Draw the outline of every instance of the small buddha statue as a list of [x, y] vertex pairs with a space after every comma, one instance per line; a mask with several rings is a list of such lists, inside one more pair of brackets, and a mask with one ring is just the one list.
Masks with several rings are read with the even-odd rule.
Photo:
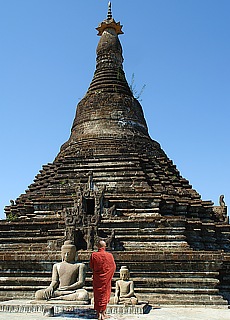
[[115, 304], [135, 305], [139, 302], [134, 292], [134, 282], [131, 280], [129, 280], [130, 276], [130, 274], [129, 270], [127, 266], [121, 266], [120, 271], [120, 280], [116, 280], [116, 287], [114, 301]]
[[85, 264], [81, 263], [75, 263], [76, 251], [76, 247], [69, 241], [65, 241], [61, 249], [62, 262], [57, 263], [53, 265], [52, 276], [52, 280], [49, 286], [45, 289], [38, 290], [35, 294], [35, 300], [47, 300], [54, 299], [74, 301], [78, 302], [80, 304], [89, 304], [89, 296], [87, 291], [83, 287], [85, 282], [86, 268]]

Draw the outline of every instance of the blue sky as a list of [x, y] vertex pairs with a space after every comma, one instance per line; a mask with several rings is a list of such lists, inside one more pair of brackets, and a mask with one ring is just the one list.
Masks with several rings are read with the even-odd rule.
[[[212, 200], [218, 205], [219, 194], [224, 194], [226, 204], [230, 204], [229, 183], [230, 178], [229, 159], [230, 151], [229, 140], [230, 102], [230, 0], [113, 0], [112, 5], [113, 15], [116, 21], [122, 21], [124, 34], [119, 37], [123, 47], [124, 68], [129, 84], [133, 73], [137, 92], [146, 85], [140, 99], [148, 125], [151, 137], [159, 142], [164, 150], [177, 166], [181, 173], [201, 195], [203, 200]], [[63, 143], [68, 139], [77, 104], [84, 95], [91, 81], [95, 68], [95, 51], [99, 39], [94, 28], [107, 16], [107, 0], [101, 0], [0, 0], [0, 37], [1, 41], [0, 60], [0, 124], [1, 146], [0, 169], [0, 218], [4, 217], [4, 206], [9, 204], [9, 199], [16, 199], [31, 183], [43, 165], [53, 161]]]

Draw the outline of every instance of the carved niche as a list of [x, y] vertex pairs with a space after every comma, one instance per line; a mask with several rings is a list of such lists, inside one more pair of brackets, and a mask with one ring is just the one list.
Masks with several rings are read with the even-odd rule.
[[88, 175], [88, 180], [86, 184], [80, 184], [76, 189], [76, 193], [73, 198], [74, 200], [74, 206], [70, 208], [65, 208], [62, 213], [65, 223], [66, 228], [65, 235], [65, 240], [70, 240], [74, 242], [78, 250], [83, 249], [94, 249], [94, 244], [98, 235], [98, 225], [100, 221], [103, 210], [103, 201], [105, 189], [105, 186], [99, 187], [95, 184], [93, 180], [93, 175], [91, 171]]

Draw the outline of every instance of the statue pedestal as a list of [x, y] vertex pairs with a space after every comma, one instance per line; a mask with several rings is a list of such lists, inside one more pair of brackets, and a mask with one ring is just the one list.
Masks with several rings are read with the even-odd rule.
[[[10, 300], [6, 301], [0, 302], [0, 312], [25, 313], [43, 313], [45, 316], [46, 314], [50, 316], [54, 315], [67, 314], [75, 314], [79, 316], [86, 315], [94, 315], [95, 311], [93, 310], [93, 306], [89, 304], [87, 305], [78, 304], [77, 302], [58, 300], [41, 301], [31, 300]], [[148, 312], [150, 307], [149, 307], [148, 303], [142, 303], [134, 306], [114, 305], [107, 305], [107, 313], [111, 315], [120, 314], [143, 314]]]
[[122, 305], [107, 305], [106, 313], [111, 315], [120, 314], [118, 315], [127, 314], [144, 314], [149, 312], [150, 308], [149, 304], [146, 302], [141, 303], [136, 305], [126, 305], [128, 306]]

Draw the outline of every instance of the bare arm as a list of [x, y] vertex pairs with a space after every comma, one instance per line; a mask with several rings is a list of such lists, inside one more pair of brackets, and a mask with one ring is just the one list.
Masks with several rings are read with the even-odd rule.
[[59, 278], [57, 270], [57, 266], [56, 263], [53, 267], [52, 274], [52, 279], [50, 284], [49, 287], [46, 288], [44, 292], [45, 297], [47, 300], [51, 298], [54, 292], [54, 291], [58, 286], [59, 282]]
[[93, 272], [94, 267], [93, 258], [93, 254], [91, 254], [90, 261], [90, 267], [92, 270]]
[[116, 286], [115, 290], [114, 303], [118, 303], [119, 299], [120, 291], [119, 281], [120, 280], [116, 281]]

